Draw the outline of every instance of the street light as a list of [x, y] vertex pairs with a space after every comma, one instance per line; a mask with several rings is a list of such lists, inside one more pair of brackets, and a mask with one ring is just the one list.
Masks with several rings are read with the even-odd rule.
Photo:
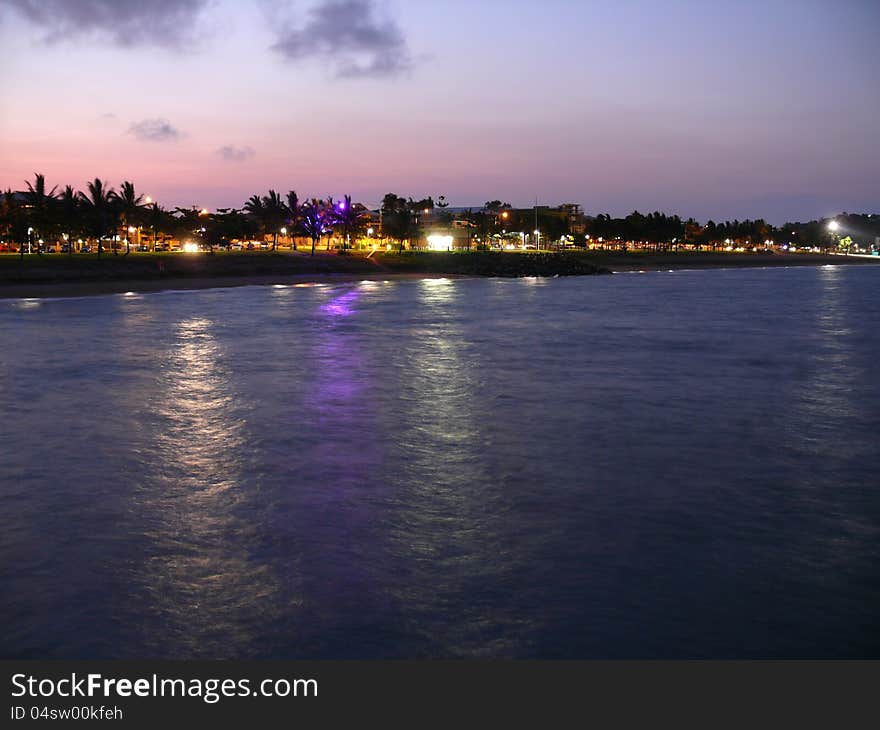
[[833, 220], [828, 223], [828, 229], [833, 232], [837, 232], [840, 227], [840, 223], [835, 220]]

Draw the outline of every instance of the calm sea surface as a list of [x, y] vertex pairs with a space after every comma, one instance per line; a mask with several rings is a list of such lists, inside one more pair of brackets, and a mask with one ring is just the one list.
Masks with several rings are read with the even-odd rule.
[[658, 273], [547, 280], [430, 280], [233, 289], [55, 300], [0, 300], [0, 656], [7, 658], [880, 657], [880, 269], [868, 266]]

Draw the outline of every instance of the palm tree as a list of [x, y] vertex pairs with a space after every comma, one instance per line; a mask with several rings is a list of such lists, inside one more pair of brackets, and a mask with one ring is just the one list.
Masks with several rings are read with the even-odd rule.
[[327, 204], [323, 201], [314, 198], [302, 205], [300, 222], [302, 228], [306, 234], [311, 240], [311, 255], [314, 256], [317, 241], [319, 241], [326, 231], [327, 217]]
[[19, 244], [19, 249], [22, 259], [24, 254], [24, 246], [20, 244], [24, 238], [25, 223], [21, 208], [16, 198], [15, 194], [11, 189], [7, 189], [0, 197], [0, 235], [6, 237]]
[[130, 235], [128, 229], [131, 225], [140, 223], [140, 216], [143, 206], [143, 195], [136, 194], [134, 183], [128, 181], [124, 181], [121, 186], [120, 191], [114, 195], [114, 200], [118, 208], [122, 218], [122, 226], [125, 232], [126, 248], [126, 255], [130, 254]]
[[79, 194], [74, 190], [72, 186], [67, 185], [58, 197], [58, 201], [61, 223], [67, 237], [68, 255], [72, 255], [73, 251], [73, 240], [75, 231], [79, 231], [81, 222], [80, 217], [81, 210]]
[[[26, 204], [29, 208], [30, 218], [34, 236], [38, 240], [45, 236], [51, 223], [51, 217], [56, 194], [57, 186], [46, 192], [45, 175], [35, 173], [35, 183], [25, 181], [28, 189], [24, 194]], [[42, 245], [38, 243], [37, 250], [38, 255], [42, 253]]]
[[155, 254], [158, 231], [165, 230], [168, 224], [169, 215], [167, 211], [154, 202], [146, 207], [145, 211], [144, 222], [146, 226], [150, 228], [152, 235], [151, 249]]
[[342, 201], [340, 201], [334, 209], [334, 223], [341, 229], [343, 240], [343, 252], [351, 242], [352, 238], [362, 231], [364, 222], [365, 212], [363, 207], [352, 203], [352, 199], [350, 195], [345, 195]]
[[102, 253], [102, 238], [110, 230], [115, 231], [116, 212], [113, 205], [115, 191], [104, 182], [97, 178], [87, 184], [88, 194], [80, 193], [80, 198], [85, 210], [88, 228], [89, 231], [97, 241], [97, 252], [99, 258]]
[[300, 222], [301, 210], [297, 193], [292, 190], [287, 193], [286, 200], [287, 222], [287, 226], [291, 234], [292, 245], [294, 250], [297, 250], [295, 231]]
[[276, 250], [279, 231], [287, 217], [287, 207], [284, 201], [278, 193], [274, 190], [269, 190], [269, 194], [263, 197], [263, 212], [265, 225], [272, 233], [273, 238], [272, 251]]
[[252, 217], [260, 231], [264, 236], [266, 231], [266, 219], [265, 210], [263, 202], [263, 198], [259, 195], [252, 195], [243, 206], [243, 210]]
[[326, 233], [328, 233], [326, 249], [328, 253], [330, 250], [332, 239], [332, 226], [335, 221], [335, 214], [336, 208], [332, 196], [329, 196], [324, 202]]

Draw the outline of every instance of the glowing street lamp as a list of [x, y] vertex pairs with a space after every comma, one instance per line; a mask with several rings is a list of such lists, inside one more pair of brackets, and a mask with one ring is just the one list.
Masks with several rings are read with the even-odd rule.
[[828, 223], [828, 229], [832, 232], [836, 232], [839, 230], [840, 226], [839, 222], [835, 220], [833, 220]]
[[284, 236], [288, 235], [287, 234], [287, 229], [286, 227], [282, 227], [280, 230], [280, 233]]

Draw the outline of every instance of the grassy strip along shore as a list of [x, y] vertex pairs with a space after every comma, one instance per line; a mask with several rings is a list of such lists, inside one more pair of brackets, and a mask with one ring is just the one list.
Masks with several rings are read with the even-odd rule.
[[478, 252], [427, 252], [377, 253], [369, 258], [361, 252], [344, 255], [321, 253], [313, 257], [303, 253], [238, 252], [209, 254], [133, 253], [127, 256], [106, 254], [100, 259], [94, 254], [68, 256], [64, 254], [30, 255], [22, 259], [14, 255], [0, 256], [0, 297], [67, 296], [126, 291], [266, 284], [328, 279], [378, 278], [400, 276], [490, 276], [505, 277], [591, 275], [617, 271], [840, 264], [880, 264], [876, 258], [812, 254], [767, 255], [712, 252], [636, 253], [590, 251], [553, 253]]
[[545, 253], [529, 255], [485, 252], [376, 254], [371, 257], [358, 253], [348, 255], [256, 252], [238, 253], [192, 254], [171, 253], [118, 255], [106, 254], [100, 258], [93, 254], [69, 256], [65, 254], [30, 255], [22, 259], [13, 255], [0, 257], [0, 286], [31, 283], [39, 284], [192, 278], [287, 276], [345, 274], [436, 274], [515, 277], [523, 276], [586, 275], [608, 272], [581, 255]]

